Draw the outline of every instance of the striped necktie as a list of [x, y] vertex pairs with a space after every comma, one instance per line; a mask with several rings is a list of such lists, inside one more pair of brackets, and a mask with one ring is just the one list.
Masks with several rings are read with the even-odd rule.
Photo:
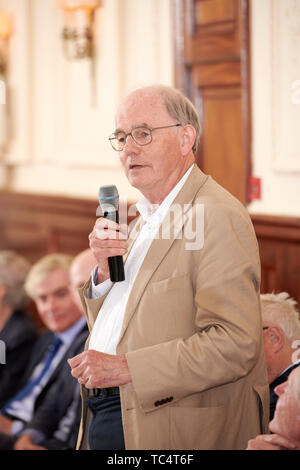
[[62, 343], [62, 340], [56, 336], [53, 342], [49, 347], [43, 362], [43, 366], [39, 376], [29, 382], [1, 409], [1, 412], [5, 412], [12, 404], [13, 402], [22, 400], [26, 396], [27, 396], [31, 393], [35, 386], [39, 384], [49, 369], [52, 361], [54, 357]]

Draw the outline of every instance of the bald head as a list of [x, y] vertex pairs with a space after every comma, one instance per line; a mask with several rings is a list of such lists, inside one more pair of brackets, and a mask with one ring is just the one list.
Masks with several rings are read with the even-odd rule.
[[[197, 136], [196, 128], [188, 118], [188, 113], [194, 106], [180, 92], [169, 87], [152, 86], [135, 90], [127, 96], [119, 107], [116, 116], [116, 129], [111, 140], [117, 139], [116, 134], [124, 133], [124, 146], [122, 141], [121, 149], [117, 149], [122, 166], [129, 183], [143, 194], [151, 204], [160, 204], [187, 171], [196, 162], [193, 150], [196, 144]], [[146, 143], [139, 143], [132, 136], [132, 129], [147, 128], [146, 134], [150, 137]], [[198, 113], [194, 112], [195, 117]]]
[[90, 249], [86, 249], [78, 254], [74, 259], [71, 265], [70, 270], [70, 278], [71, 284], [74, 290], [74, 299], [81, 310], [82, 310], [82, 306], [80, 298], [77, 289], [85, 284], [89, 278], [93, 269], [97, 263], [95, 257]]
[[71, 282], [74, 288], [82, 287], [89, 278], [93, 269], [97, 263], [95, 257], [90, 249], [86, 249], [78, 254], [74, 259], [71, 265], [70, 270], [70, 274]]
[[195, 128], [196, 136], [193, 148], [194, 155], [196, 154], [202, 132], [201, 125], [198, 113], [193, 103], [178, 89], [168, 86], [157, 84], [159, 85], [152, 85], [136, 89], [127, 95], [121, 105], [135, 102], [136, 98], [139, 100], [152, 100], [153, 107], [155, 107], [157, 103], [161, 103], [165, 108], [171, 118], [184, 125], [190, 124]]

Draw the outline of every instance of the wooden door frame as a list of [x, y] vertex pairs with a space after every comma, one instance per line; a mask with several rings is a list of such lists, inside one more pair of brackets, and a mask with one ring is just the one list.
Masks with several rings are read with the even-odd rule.
[[[250, 4], [249, 0], [237, 0], [240, 5], [242, 28], [241, 26], [242, 37], [241, 35], [242, 51], [240, 57], [241, 64], [242, 82], [241, 86], [242, 100], [243, 135], [244, 147], [245, 169], [245, 192], [244, 196], [246, 204], [250, 202], [248, 191], [249, 178], [252, 173], [252, 117], [251, 94], [251, 70], [250, 29]], [[185, 32], [185, 21], [189, 22], [189, 29], [193, 21], [194, 9], [194, 0], [172, 0], [173, 10], [174, 38], [174, 63], [175, 87], [181, 90], [187, 96], [191, 99], [192, 93], [190, 79], [190, 71], [188, 66], [185, 62], [184, 52]], [[197, 164], [201, 168], [203, 160], [202, 154], [201, 141], [200, 142], [199, 151], [196, 157]], [[188, 18], [184, 19], [184, 10], [188, 11]], [[201, 119], [201, 109], [199, 113]]]

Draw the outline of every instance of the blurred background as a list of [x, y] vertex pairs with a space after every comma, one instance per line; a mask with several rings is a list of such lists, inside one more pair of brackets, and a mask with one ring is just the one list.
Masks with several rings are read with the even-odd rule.
[[0, 249], [14, 249], [32, 261], [49, 252], [57, 251], [75, 254], [89, 245], [87, 237], [94, 224], [99, 186], [114, 183], [129, 206], [139, 200], [140, 194], [129, 185], [121, 170], [117, 153], [110, 148], [108, 137], [114, 130], [114, 115], [117, 105], [124, 95], [136, 87], [156, 83], [177, 86], [196, 104], [203, 126], [203, 134], [197, 160], [198, 165], [237, 197], [249, 210], [258, 239], [262, 266], [262, 292], [287, 290], [296, 300], [300, 299], [300, 0], [0, 0]]

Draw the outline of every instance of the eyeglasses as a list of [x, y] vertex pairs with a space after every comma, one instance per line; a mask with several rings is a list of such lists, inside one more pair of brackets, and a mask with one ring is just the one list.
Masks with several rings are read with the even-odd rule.
[[127, 138], [130, 134], [136, 144], [141, 146], [146, 145], [151, 143], [152, 139], [152, 132], [156, 130], [161, 129], [182, 126], [180, 123], [171, 125], [158, 127], [154, 128], [150, 128], [146, 126], [139, 126], [132, 129], [128, 134], [123, 131], [118, 131], [112, 134], [109, 138], [112, 148], [117, 151], [122, 151], [126, 143]]

